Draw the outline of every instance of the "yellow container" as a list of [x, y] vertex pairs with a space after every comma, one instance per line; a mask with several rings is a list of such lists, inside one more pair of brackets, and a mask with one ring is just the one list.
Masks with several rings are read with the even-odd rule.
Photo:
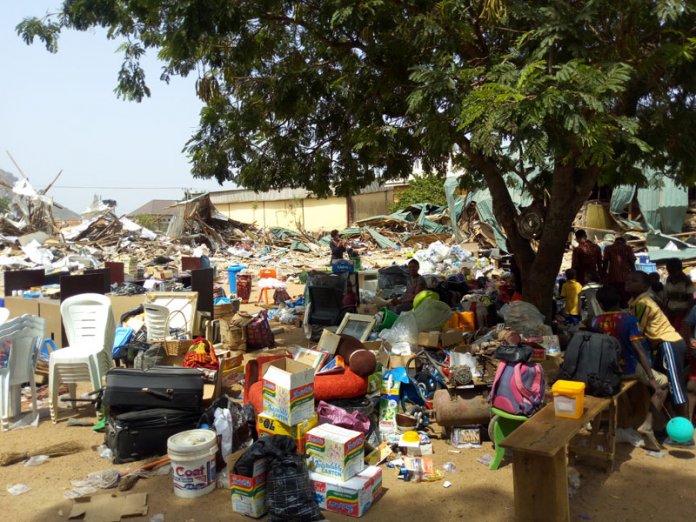
[[553, 384], [552, 389], [554, 401], [555, 416], [560, 417], [578, 419], [582, 417], [584, 409], [584, 405], [585, 383], [565, 380], [559, 380]]

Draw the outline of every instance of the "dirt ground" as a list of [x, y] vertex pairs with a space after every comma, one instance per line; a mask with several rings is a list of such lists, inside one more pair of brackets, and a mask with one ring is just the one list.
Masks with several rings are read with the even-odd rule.
[[[621, 444], [618, 448], [618, 461], [614, 472], [607, 474], [597, 468], [580, 463], [576, 466], [581, 475], [581, 487], [570, 502], [572, 520], [623, 521], [665, 520], [672, 521], [692, 520], [696, 507], [696, 470], [695, 451], [666, 451], [663, 459], [648, 456], [644, 450]], [[465, 449], [453, 454], [445, 441], [435, 440], [433, 460], [439, 468], [447, 461], [455, 463], [457, 471], [444, 477], [453, 484], [450, 488], [443, 488], [444, 480], [430, 483], [406, 483], [396, 478], [396, 470], [382, 466], [386, 494], [362, 519], [369, 521], [396, 520], [406, 515], [408, 520], [450, 521], [464, 519], [476, 521], [513, 521], [513, 489], [511, 464], [507, 461], [498, 471], [490, 471], [477, 459], [493, 453], [489, 442], [479, 449]], [[68, 427], [65, 422], [70, 415], [67, 411], [56, 426], [45, 416], [38, 427], [0, 433], [0, 451], [25, 451], [48, 444], [76, 440], [86, 447], [79, 454], [52, 459], [38, 467], [25, 467], [22, 463], [0, 469], [0, 500], [6, 520], [27, 521], [65, 521], [73, 503], [62, 496], [71, 487], [70, 481], [84, 478], [91, 472], [113, 468], [124, 470], [132, 468], [133, 464], [116, 466], [98, 456], [96, 447], [103, 443], [104, 434], [93, 433], [90, 427]], [[229, 489], [218, 489], [203, 498], [187, 500], [173, 496], [171, 476], [160, 476], [138, 481], [132, 491], [148, 493], [148, 516], [128, 518], [133, 521], [149, 521], [154, 514], [163, 513], [165, 521], [250, 520], [232, 512]], [[303, 340], [298, 328], [277, 336], [282, 345], [294, 344]], [[27, 484], [32, 490], [19, 496], [10, 496], [5, 486], [16, 483]], [[84, 406], [72, 415], [94, 420], [94, 408]], [[351, 518], [326, 512], [327, 520], [343, 521]], [[123, 495], [113, 490], [102, 490], [104, 494]]]

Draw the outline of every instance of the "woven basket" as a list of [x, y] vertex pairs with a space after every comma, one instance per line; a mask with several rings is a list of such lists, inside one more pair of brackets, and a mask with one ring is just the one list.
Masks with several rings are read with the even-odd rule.
[[[161, 342], [167, 355], [174, 356], [178, 356], [185, 355], [190, 347], [191, 347], [194, 341], [193, 339], [166, 339]], [[176, 310], [167, 317], [164, 330], [166, 336], [169, 331], [169, 323], [172, 317], [173, 316], [178, 313], [184, 317], [184, 327], [185, 331], [188, 331], [188, 322], [185, 316], [181, 310]]]

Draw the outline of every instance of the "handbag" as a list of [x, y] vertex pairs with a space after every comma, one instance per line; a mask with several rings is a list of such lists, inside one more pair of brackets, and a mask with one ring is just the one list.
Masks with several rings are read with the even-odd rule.
[[529, 345], [520, 345], [516, 346], [508, 345], [502, 345], [497, 348], [494, 353], [494, 357], [502, 361], [505, 361], [511, 363], [528, 362], [532, 356], [533, 350]]
[[268, 347], [275, 347], [275, 341], [274, 336], [268, 318], [268, 314], [266, 310], [260, 310], [254, 317], [250, 323], [246, 326], [247, 346], [247, 350], [256, 350]]

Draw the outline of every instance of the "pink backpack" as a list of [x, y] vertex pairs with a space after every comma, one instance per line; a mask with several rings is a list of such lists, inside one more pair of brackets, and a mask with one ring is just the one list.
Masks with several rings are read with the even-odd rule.
[[537, 363], [528, 363], [522, 362], [512, 363], [502, 360], [498, 365], [489, 400], [492, 406], [508, 413], [516, 415], [531, 416], [544, 405], [545, 387], [545, 381], [541, 365]]

